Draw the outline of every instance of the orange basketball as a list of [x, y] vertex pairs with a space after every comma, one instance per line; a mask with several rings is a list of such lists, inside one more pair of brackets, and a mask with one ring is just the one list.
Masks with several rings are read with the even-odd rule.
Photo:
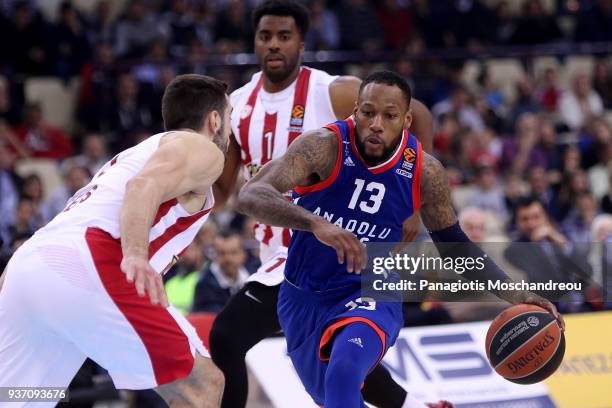
[[554, 317], [546, 310], [538, 306], [527, 304], [520, 304], [508, 308], [499, 314], [493, 321], [488, 330], [486, 338], [486, 352], [490, 363], [497, 373], [508, 380], [520, 384], [531, 384], [539, 382], [550, 376], [559, 366], [563, 358], [565, 350], [565, 340], [564, 335]]

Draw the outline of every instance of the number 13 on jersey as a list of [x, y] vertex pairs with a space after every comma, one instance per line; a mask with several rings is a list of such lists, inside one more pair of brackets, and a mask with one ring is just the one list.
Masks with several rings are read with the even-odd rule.
[[[367, 213], [374, 214], [378, 212], [382, 203], [383, 198], [385, 194], [385, 185], [377, 182], [369, 182], [365, 187], [365, 191], [371, 192], [370, 196], [365, 200], [359, 202], [359, 209]], [[355, 181], [356, 186], [348, 206], [349, 209], [355, 209], [365, 184], [365, 180], [357, 178]]]

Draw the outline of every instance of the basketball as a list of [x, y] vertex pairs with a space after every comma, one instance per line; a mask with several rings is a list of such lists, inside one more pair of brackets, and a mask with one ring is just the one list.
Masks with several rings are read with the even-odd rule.
[[486, 338], [486, 353], [491, 365], [499, 375], [512, 382], [520, 384], [532, 384], [542, 381], [554, 373], [559, 366], [563, 358], [565, 350], [565, 340], [564, 335], [554, 317], [546, 310], [538, 306], [527, 304], [520, 304], [508, 308], [499, 314], [493, 321], [488, 330]]

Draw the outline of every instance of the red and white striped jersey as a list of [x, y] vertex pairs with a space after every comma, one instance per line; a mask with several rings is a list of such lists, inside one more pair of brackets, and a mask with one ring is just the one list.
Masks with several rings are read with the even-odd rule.
[[[139, 144], [120, 153], [102, 167], [89, 183], [70, 198], [65, 209], [35, 234], [34, 239], [43, 239], [66, 233], [84, 234], [87, 228], [98, 228], [108, 233], [115, 239], [120, 239], [120, 212], [124, 200], [126, 185], [143, 167], [158, 147], [161, 139], [167, 133], [162, 133], [152, 136]], [[203, 209], [193, 214], [188, 213], [175, 198], [160, 205], [149, 233], [149, 256], [152, 267], [159, 272], [164, 271], [193, 240], [207, 217], [214, 204], [212, 188], [208, 192]]]
[[[283, 155], [290, 143], [304, 131], [320, 128], [337, 120], [333, 109], [328, 86], [338, 77], [312, 68], [302, 67], [296, 80], [284, 90], [274, 93], [269, 93], [263, 90], [261, 72], [256, 73], [247, 84], [232, 93], [230, 97], [233, 108], [231, 122], [233, 134], [241, 149], [241, 156], [245, 171], [245, 177], [248, 181], [269, 161]], [[254, 233], [260, 244], [260, 255], [263, 266], [269, 264], [273, 258], [284, 259], [290, 236], [289, 230], [258, 224]], [[282, 268], [262, 268], [249, 279], [268, 285], [278, 285], [283, 279]]]

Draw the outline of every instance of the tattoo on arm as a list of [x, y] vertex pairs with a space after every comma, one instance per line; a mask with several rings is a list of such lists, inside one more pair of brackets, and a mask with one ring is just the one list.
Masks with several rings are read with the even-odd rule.
[[451, 201], [450, 189], [446, 171], [439, 161], [424, 151], [423, 156], [421, 180], [421, 195], [423, 202], [420, 212], [423, 222], [427, 229], [431, 231], [437, 231], [448, 227], [457, 222], [457, 217]]
[[284, 156], [272, 161], [262, 168], [254, 178], [244, 186], [239, 195], [238, 200], [237, 210], [256, 219], [264, 224], [301, 230], [310, 230], [312, 222], [319, 218], [306, 210], [291, 203], [283, 194], [296, 186], [306, 186], [314, 184], [330, 176], [334, 168], [337, 156], [338, 142], [336, 134], [326, 129], [319, 129], [300, 136], [288, 149]]

